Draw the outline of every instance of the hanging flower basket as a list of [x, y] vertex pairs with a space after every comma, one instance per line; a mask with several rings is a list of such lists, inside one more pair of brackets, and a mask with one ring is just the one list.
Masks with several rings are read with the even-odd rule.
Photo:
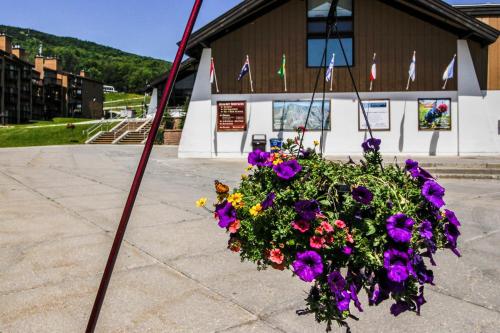
[[[408, 160], [405, 168], [395, 164], [382, 167], [380, 140], [370, 139], [363, 143], [364, 159], [359, 164], [334, 162], [322, 158], [315, 149], [299, 150], [297, 140], [288, 140], [279, 153], [255, 151], [248, 156], [249, 167], [239, 186], [231, 191], [226, 185], [216, 182], [217, 200], [214, 213], [219, 226], [229, 233], [228, 249], [239, 253], [242, 259], [256, 263], [259, 269], [273, 268], [280, 270], [290, 269], [296, 277], [312, 285], [306, 303], [306, 310], [297, 313], [313, 313], [318, 322], [325, 322], [328, 332], [334, 322], [347, 327], [349, 318], [357, 319], [349, 312], [354, 307], [362, 312], [365, 305], [377, 305], [386, 300], [392, 299], [391, 313], [396, 316], [405, 311], [415, 311], [418, 315], [424, 302], [424, 285], [433, 283], [433, 272], [427, 267], [435, 264], [433, 257], [437, 250], [447, 248], [460, 257], [457, 247], [460, 223], [453, 212], [443, 208], [445, 191], [432, 176], [414, 161]], [[363, 288], [369, 299], [363, 303], [358, 295]], [[207, 199], [200, 199], [197, 206], [205, 206]]]

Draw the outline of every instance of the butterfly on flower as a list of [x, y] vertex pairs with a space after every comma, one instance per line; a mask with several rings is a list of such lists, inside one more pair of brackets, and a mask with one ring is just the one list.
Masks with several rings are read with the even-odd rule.
[[219, 201], [222, 201], [228, 197], [230, 189], [229, 186], [225, 185], [217, 180], [215, 182], [215, 190]]

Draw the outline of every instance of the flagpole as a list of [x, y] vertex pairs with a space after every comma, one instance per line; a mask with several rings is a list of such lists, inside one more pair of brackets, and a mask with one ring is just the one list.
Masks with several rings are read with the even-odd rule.
[[284, 82], [285, 92], [287, 92], [287, 71], [286, 60], [286, 56], [284, 53], [283, 58], [284, 67], [283, 65], [284, 74]]
[[214, 75], [214, 77], [216, 88], [217, 93], [221, 92], [219, 90], [219, 89], [217, 77], [216, 73], [215, 64], [213, 61], [213, 57], [212, 59], [213, 65]]
[[446, 79], [442, 88], [442, 90], [445, 90], [446, 88], [446, 84], [447, 86], [448, 79]]
[[[330, 82], [330, 91], [333, 91], [333, 69], [332, 72]], [[335, 54], [333, 54], [333, 62], [335, 62]]]
[[249, 78], [251, 87], [251, 91], [252, 93], [254, 92], [253, 83], [251, 71], [251, 67], [249, 57], [247, 54], [247, 59], [249, 70]]

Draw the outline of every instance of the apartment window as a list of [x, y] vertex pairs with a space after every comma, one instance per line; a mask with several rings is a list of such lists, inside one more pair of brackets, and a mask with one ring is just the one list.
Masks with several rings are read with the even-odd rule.
[[[308, 0], [307, 5], [307, 63], [308, 67], [321, 67], [325, 43], [327, 18], [332, 0]], [[347, 62], [342, 53], [340, 42], [336, 34], [331, 36], [328, 42], [327, 55], [327, 65], [330, 61], [332, 53], [336, 53], [336, 67], [342, 67], [354, 64], [354, 46], [353, 39], [354, 35], [353, 30], [353, 0], [340, 0], [337, 7], [337, 27], [339, 31], [341, 41], [346, 53]]]

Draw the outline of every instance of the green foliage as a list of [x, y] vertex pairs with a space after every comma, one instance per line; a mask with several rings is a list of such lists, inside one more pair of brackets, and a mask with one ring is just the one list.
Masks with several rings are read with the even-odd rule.
[[53, 56], [59, 58], [65, 71], [78, 73], [83, 69], [92, 78], [113, 86], [120, 91], [132, 92], [141, 90], [146, 86], [146, 82], [150, 82], [155, 78], [170, 68], [170, 63], [165, 61], [124, 52], [120, 50], [75, 38], [55, 36], [34, 30], [0, 25], [0, 31], [10, 35], [13, 39], [13, 44], [20, 44], [29, 54], [29, 58], [32, 63], [41, 43], [42, 44], [44, 56]]

